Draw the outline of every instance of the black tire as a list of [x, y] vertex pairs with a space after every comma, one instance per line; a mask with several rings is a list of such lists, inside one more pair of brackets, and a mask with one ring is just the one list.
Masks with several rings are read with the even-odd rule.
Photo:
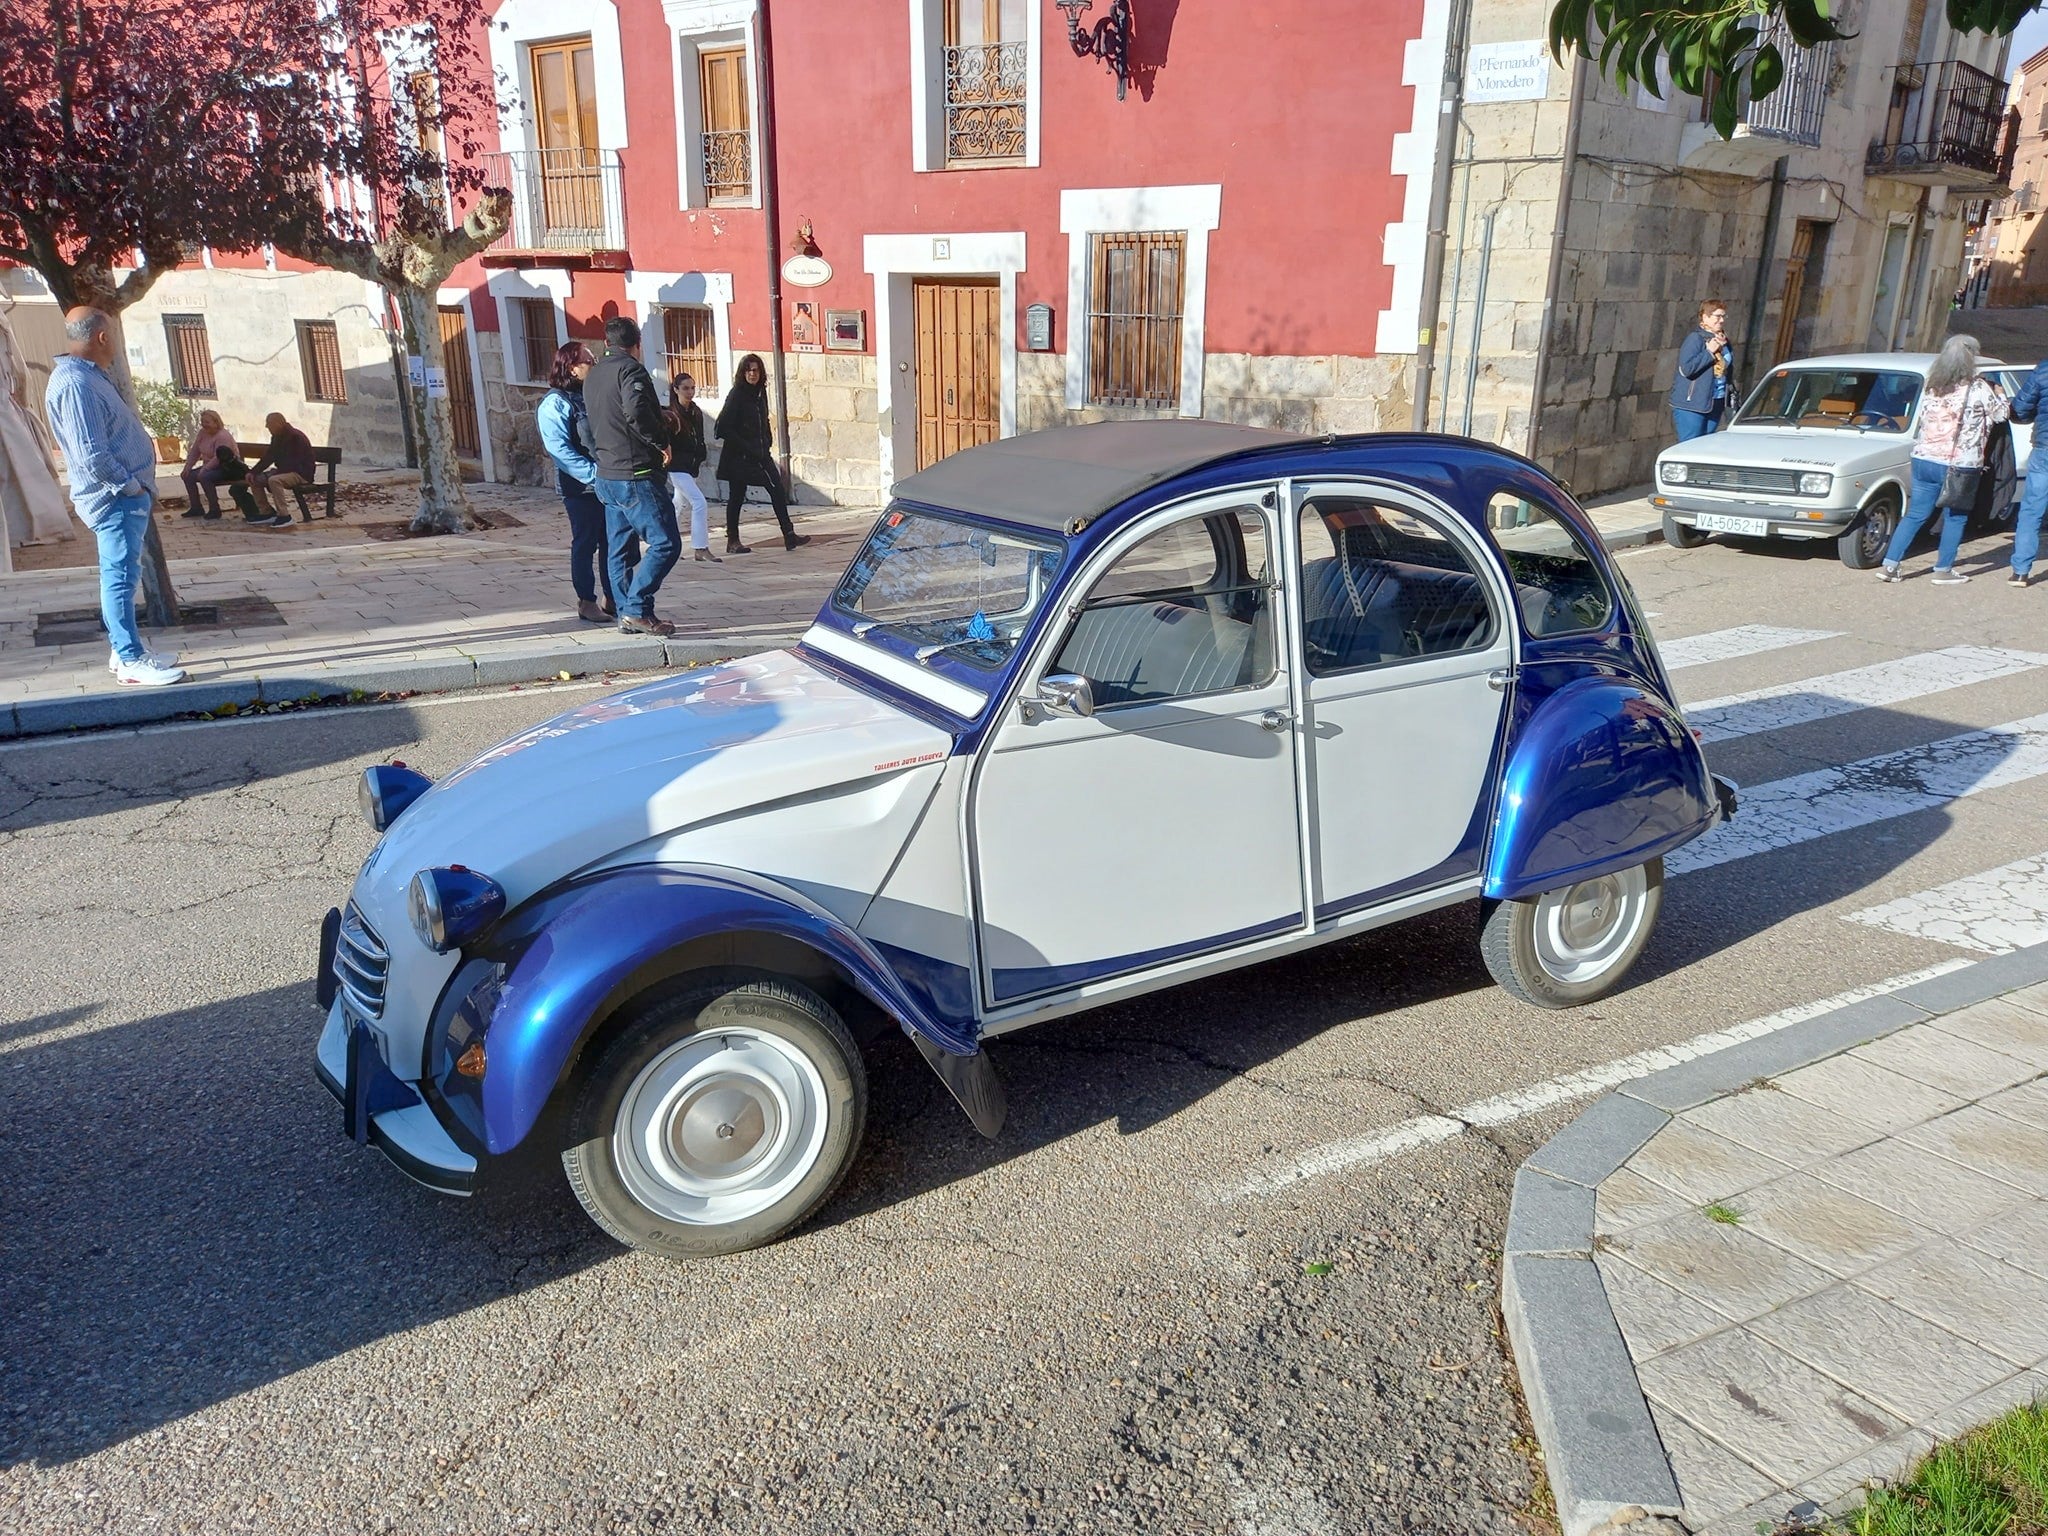
[[1484, 914], [1480, 945], [1483, 960], [1496, 983], [1523, 1002], [1550, 1009], [1578, 1006], [1604, 996], [1620, 983], [1645, 949], [1662, 906], [1662, 859], [1655, 859], [1606, 879], [1634, 893], [1630, 905], [1639, 904], [1625, 932], [1614, 933], [1610, 948], [1598, 950], [1585, 966], [1575, 970], [1560, 965], [1554, 953], [1555, 939], [1543, 936], [1558, 907], [1583, 892], [1587, 901], [1597, 901], [1599, 880], [1526, 899], [1491, 903]]
[[1854, 570], [1869, 570], [1881, 563], [1899, 519], [1899, 504], [1893, 495], [1887, 493], [1875, 499], [1861, 518], [1838, 538], [1838, 555], [1845, 567]]
[[1673, 548], [1688, 550], [1700, 547], [1709, 541], [1711, 535], [1677, 521], [1667, 512], [1662, 519], [1662, 529], [1665, 542]]
[[[659, 1001], [627, 1019], [599, 1049], [576, 1090], [562, 1160], [570, 1185], [593, 1220], [623, 1244], [678, 1261], [735, 1253], [769, 1243], [799, 1225], [828, 1199], [854, 1160], [864, 1129], [868, 1090], [862, 1057], [845, 1025], [823, 1000], [800, 985], [777, 979], [747, 979], [706, 986]], [[704, 1171], [739, 1142], [742, 1169]], [[700, 1173], [703, 1188], [730, 1191], [703, 1197], [685, 1185]], [[778, 1072], [795, 1086], [777, 1097]], [[667, 1112], [640, 1114], [643, 1105], [669, 1105]], [[717, 1202], [726, 1201], [733, 1214], [726, 1220]]]

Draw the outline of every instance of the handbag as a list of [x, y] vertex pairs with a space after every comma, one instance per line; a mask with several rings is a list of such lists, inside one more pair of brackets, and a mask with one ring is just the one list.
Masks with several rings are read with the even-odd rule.
[[1934, 505], [1939, 510], [1971, 510], [1975, 505], [1984, 470], [1980, 467], [1966, 468], [1952, 465], [1946, 471]]

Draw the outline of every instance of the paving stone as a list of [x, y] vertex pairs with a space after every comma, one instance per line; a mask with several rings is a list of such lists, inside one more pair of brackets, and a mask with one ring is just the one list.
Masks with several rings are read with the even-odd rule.
[[1659, 1071], [1627, 1085], [1619, 1092], [1674, 1113], [1704, 1104], [1762, 1078], [1773, 1078], [1826, 1056], [1871, 1041], [1901, 1027], [1926, 1022], [1927, 1011], [1902, 1000], [1901, 993], [1866, 998], [1768, 1034]]
[[1603, 1242], [1603, 1258], [1614, 1256], [1736, 1320], [1744, 1320], [1832, 1283], [1836, 1277], [1753, 1234], [1712, 1220], [1693, 1210]]
[[1748, 1324], [1753, 1333], [1846, 1385], [1908, 1423], [1920, 1423], [2012, 1374], [2010, 1362], [1865, 1291], [1844, 1284], [1795, 1301]]
[[1841, 1278], [1854, 1275], [1916, 1248], [1935, 1235], [1931, 1230], [1841, 1189], [1806, 1170], [1741, 1196], [1742, 1228]]
[[1922, 1428], [1910, 1428], [1879, 1443], [1865, 1452], [1831, 1468], [1803, 1477], [1794, 1492], [1821, 1506], [1828, 1506], [1858, 1490], [1879, 1481], [1898, 1481], [1935, 1447], [1935, 1437]]
[[1941, 1232], [1958, 1232], [2020, 1202], [2021, 1191], [1903, 1140], [1893, 1139], [1854, 1151], [1814, 1167], [1815, 1176], [1920, 1225]]
[[1526, 1160], [1528, 1166], [1580, 1184], [1596, 1185], [1628, 1161], [1647, 1141], [1670, 1122], [1666, 1112], [1622, 1094], [1609, 1093], [1592, 1104]]
[[1958, 1244], [1923, 1248], [1855, 1278], [1851, 1283], [2015, 1363], [2030, 1368], [2048, 1359], [2048, 1280]]
[[2041, 982], [2034, 985], [2005, 994], [2007, 1002], [2048, 1017], [2048, 982]]
[[1662, 1130], [1629, 1160], [1628, 1167], [1700, 1205], [1721, 1200], [1788, 1173], [1790, 1166], [1678, 1118]]
[[1669, 1408], [1652, 1403], [1652, 1415], [1675, 1474], [1687, 1515], [1696, 1523], [1722, 1518], [1782, 1490], [1779, 1482], [1703, 1432]]
[[1942, 1017], [1929, 1026], [2031, 1063], [2037, 1072], [2048, 1071], [2048, 1017], [2005, 999], [1993, 999]]
[[1679, 1345], [1690, 1342], [1730, 1325], [1732, 1320], [1707, 1303], [1679, 1291], [1632, 1264], [1611, 1256], [1595, 1255], [1607, 1300], [1635, 1361], [1640, 1362]]
[[1980, 1251], [2038, 1275], [2048, 1278], [2048, 1201], [2037, 1200], [2000, 1214], [1962, 1235], [1962, 1241]]
[[1900, 1139], [1912, 1145], [1924, 1147], [2000, 1181], [2039, 1196], [2048, 1196], [2048, 1130], [2022, 1123], [1978, 1103], [1901, 1133]]
[[1686, 1198], [1627, 1167], [1623, 1167], [1599, 1182], [1594, 1227], [1596, 1234], [1605, 1235], [1664, 1219], [1692, 1205]]
[[1854, 1048], [1850, 1055], [1967, 1099], [1974, 1099], [2033, 1077], [2040, 1070], [2011, 1056], [1935, 1030], [1918, 1028], [1904, 1030]]
[[1801, 1166], [1870, 1142], [1878, 1134], [1874, 1129], [1796, 1096], [1776, 1090], [1775, 1083], [1733, 1095], [1684, 1113], [1678, 1118], [1794, 1167]]
[[1980, 1101], [1984, 1107], [1994, 1112], [2035, 1126], [2048, 1128], [2048, 1081], [2038, 1079], [1988, 1097]]
[[2048, 1371], [2038, 1369], [2011, 1375], [1968, 1399], [1932, 1417], [1926, 1427], [1937, 1440], [1948, 1440], [1996, 1419], [2016, 1407], [2048, 1399]]
[[1507, 1254], [1591, 1254], [1595, 1190], [1526, 1167], [1518, 1172], [1514, 1184], [1504, 1247]]
[[1893, 1131], [1952, 1110], [1965, 1102], [1962, 1098], [1885, 1069], [1853, 1054], [1840, 1054], [1797, 1069], [1773, 1080], [1778, 1090], [1824, 1107], [1843, 1117], [1863, 1122], [1880, 1131]]
[[1642, 1363], [1638, 1372], [1646, 1396], [1722, 1442], [1741, 1446], [1745, 1458], [1781, 1482], [1792, 1483], [1863, 1453], [1908, 1427], [1897, 1417], [1744, 1329], [1732, 1329]]

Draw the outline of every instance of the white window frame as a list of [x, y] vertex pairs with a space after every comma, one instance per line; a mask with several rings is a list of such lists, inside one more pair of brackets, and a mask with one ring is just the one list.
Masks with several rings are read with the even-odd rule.
[[530, 71], [530, 45], [587, 35], [591, 38], [601, 149], [616, 152], [628, 147], [626, 104], [618, 12], [609, 0], [507, 0], [495, 11], [488, 29], [490, 55], [495, 77], [512, 83], [512, 89], [499, 98], [500, 147], [507, 152], [529, 152], [537, 147], [533, 84]]
[[[908, 0], [910, 43], [909, 72], [913, 170], [917, 172], [956, 171], [1015, 168], [1020, 161], [993, 161], [984, 166], [969, 162], [950, 164], [946, 154], [945, 94], [946, 86], [944, 5], [948, 0]], [[1025, 153], [1021, 165], [1034, 168], [1040, 166], [1041, 123], [1043, 114], [1042, 69], [1042, 0], [1028, 0], [1026, 31]]]
[[1180, 232], [1185, 236], [1179, 417], [1198, 418], [1203, 414], [1207, 256], [1208, 237], [1220, 223], [1221, 184], [1217, 183], [1116, 189], [1068, 189], [1061, 192], [1060, 227], [1068, 239], [1065, 405], [1071, 411], [1087, 407], [1092, 236], [1101, 234]]
[[[664, 0], [663, 11], [671, 36], [671, 61], [674, 84], [680, 208], [684, 210], [734, 207], [761, 208], [762, 179], [756, 0]], [[746, 200], [711, 203], [703, 176], [701, 140], [704, 120], [699, 59], [704, 52], [737, 47], [744, 49], [749, 128], [750, 194]]]
[[[730, 324], [733, 284], [731, 272], [662, 272], [636, 271], [626, 274], [627, 301], [635, 305], [644, 338], [650, 337], [662, 323], [659, 312], [668, 307], [708, 308], [712, 316], [715, 348], [719, 366], [720, 389], [714, 393], [699, 386], [698, 401], [714, 413], [733, 377], [733, 355]], [[668, 381], [665, 368], [656, 371], [658, 390], [666, 396]]]
[[546, 388], [550, 381], [544, 376], [537, 379], [523, 376], [526, 338], [514, 299], [547, 300], [556, 310], [556, 336], [565, 343], [570, 337], [566, 307], [572, 280], [568, 269], [516, 269], [493, 272], [487, 284], [498, 310], [499, 326], [504, 353], [505, 377], [509, 385]]

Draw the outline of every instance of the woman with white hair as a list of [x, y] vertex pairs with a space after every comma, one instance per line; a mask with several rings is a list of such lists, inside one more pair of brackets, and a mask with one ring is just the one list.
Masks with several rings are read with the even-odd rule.
[[12, 570], [12, 547], [75, 538], [50, 449], [40, 424], [27, 407], [27, 388], [30, 382], [27, 359], [7, 317], [15, 302], [11, 295], [0, 295], [0, 573]]
[[1932, 579], [1937, 584], [1962, 584], [1970, 578], [1953, 567], [1985, 467], [1991, 428], [2009, 416], [2008, 401], [1978, 373], [1979, 345], [1974, 336], [1958, 335], [1948, 338], [1927, 376], [1916, 441], [1911, 451], [1911, 485], [1908, 506], [1894, 534], [1877, 576], [1888, 583], [1902, 580], [1901, 564], [1915, 539], [1937, 508], [1945, 514]]

